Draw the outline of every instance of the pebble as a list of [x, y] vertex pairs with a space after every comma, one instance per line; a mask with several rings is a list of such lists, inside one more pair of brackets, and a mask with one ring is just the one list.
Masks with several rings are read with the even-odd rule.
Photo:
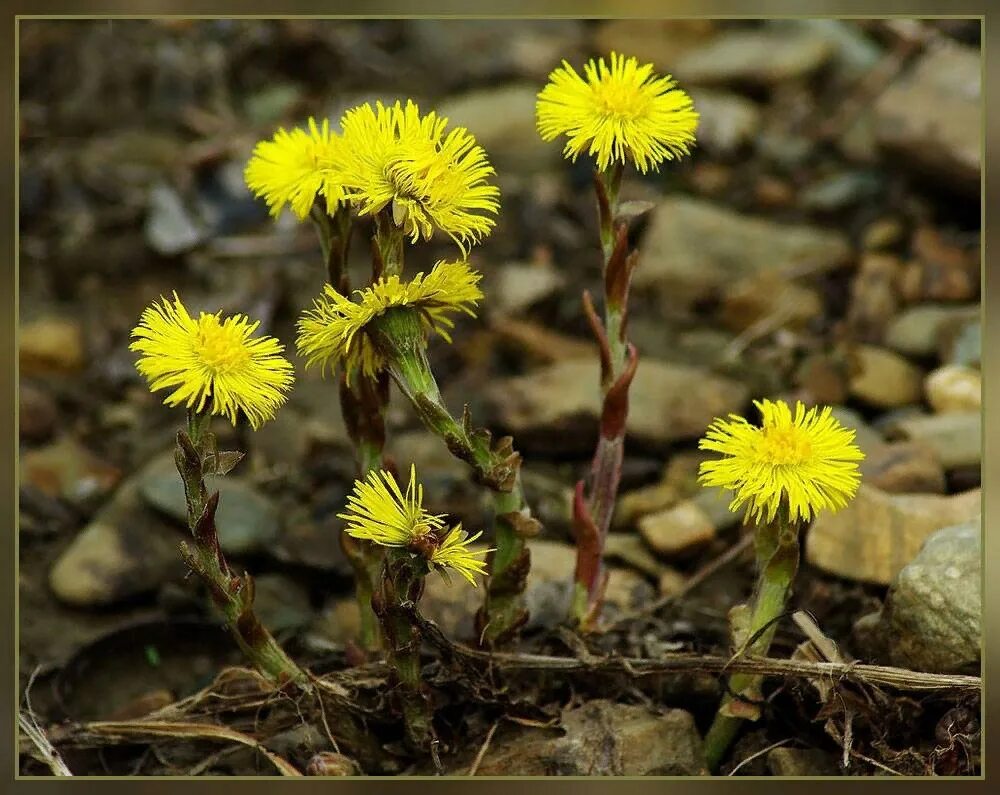
[[184, 536], [174, 527], [160, 520], [144, 506], [136, 479], [132, 477], [117, 490], [112, 498], [76, 536], [67, 548], [62, 552], [49, 572], [49, 584], [56, 597], [67, 604], [78, 607], [106, 607], [154, 590], [164, 583], [182, 575], [184, 569], [179, 550], [180, 543]]
[[756, 103], [740, 95], [711, 89], [697, 88], [691, 90], [690, 95], [699, 116], [697, 133], [698, 137], [698, 147], [716, 156], [729, 156], [734, 154], [752, 141], [760, 128], [762, 115], [760, 109]]
[[680, 56], [673, 73], [678, 81], [701, 85], [732, 84], [750, 84], [768, 86], [808, 76], [826, 63], [834, 50], [826, 39], [807, 31], [790, 32], [760, 28], [751, 30], [727, 30], [699, 47]]
[[906, 167], [925, 173], [950, 184], [971, 196], [978, 195], [980, 188], [980, 132], [982, 124], [981, 55], [977, 49], [942, 40], [934, 47], [928, 48], [906, 72], [891, 83], [875, 102], [876, 135], [880, 146]]
[[[280, 534], [282, 519], [272, 501], [232, 474], [221, 477], [209, 476], [205, 480], [210, 495], [215, 489], [221, 493], [216, 517], [220, 543], [226, 553], [239, 555], [263, 552]], [[138, 485], [142, 498], [147, 504], [186, 527], [187, 523], [187, 508], [182, 484], [175, 467], [172, 451], [157, 457], [144, 471]]]
[[789, 280], [774, 271], [763, 271], [738, 279], [723, 289], [720, 319], [727, 328], [735, 332], [743, 331], [764, 320], [778, 322], [785, 328], [801, 328], [821, 315], [823, 310], [822, 300], [816, 290]]
[[852, 396], [868, 404], [882, 408], [898, 407], [919, 402], [923, 394], [923, 375], [920, 369], [898, 354], [885, 348], [865, 344], [857, 346], [854, 352], [855, 371], [849, 382], [849, 389]]
[[[592, 449], [596, 436], [600, 404], [598, 363], [593, 360], [571, 360], [493, 383], [487, 389], [487, 397], [498, 413], [501, 424], [515, 434], [520, 447], [543, 445], [551, 452], [557, 449], [580, 452]], [[748, 396], [747, 387], [740, 383], [695, 367], [642, 358], [630, 390], [630, 401], [627, 425], [629, 434], [649, 444], [666, 444], [673, 441], [700, 437], [713, 418], [741, 410]]]
[[671, 484], [660, 482], [635, 489], [620, 494], [617, 500], [611, 528], [622, 530], [632, 528], [640, 518], [662, 510], [677, 502], [679, 498], [677, 489]]
[[835, 513], [823, 512], [815, 519], [806, 536], [806, 559], [812, 564], [834, 575], [857, 581], [888, 585], [904, 566], [914, 559], [927, 537], [941, 528], [972, 520], [981, 513], [981, 494], [978, 489], [949, 496], [917, 494], [889, 494], [863, 481], [856, 496], [844, 509]]
[[921, 414], [902, 418], [893, 423], [892, 430], [904, 438], [922, 443], [932, 449], [946, 470], [962, 467], [978, 465], [982, 459], [982, 415], [979, 410], [928, 415]]
[[677, 558], [687, 556], [702, 549], [714, 540], [716, 529], [710, 517], [694, 501], [686, 500], [663, 511], [645, 516], [639, 520], [639, 529], [642, 536], [652, 549], [667, 558]]
[[276, 634], [298, 629], [306, 625], [313, 616], [309, 595], [303, 585], [290, 577], [279, 573], [267, 573], [254, 577], [255, 594], [254, 607], [259, 618], [268, 630]]
[[782, 747], [771, 750], [767, 755], [768, 768], [773, 776], [782, 777], [801, 777], [838, 776], [842, 774], [835, 757], [828, 752], [818, 749], [806, 749]]
[[561, 272], [550, 266], [516, 262], [511, 262], [488, 274], [484, 292], [495, 304], [496, 308], [514, 315], [523, 313], [540, 301], [563, 289], [566, 283], [566, 278]]
[[[592, 776], [686, 776], [706, 774], [701, 739], [692, 716], [684, 710], [670, 709], [663, 712], [652, 711], [643, 706], [619, 703], [603, 699], [596, 699], [563, 712], [558, 730], [528, 726], [517, 726], [502, 732], [493, 741], [479, 763], [476, 774], [482, 776], [544, 776], [559, 775]], [[467, 775], [469, 763], [465, 762], [461, 767], [456, 767], [452, 775]]]
[[19, 371], [21, 376], [26, 376], [79, 373], [84, 367], [86, 362], [82, 329], [78, 320], [66, 317], [48, 316], [22, 324], [18, 333], [19, 355]]
[[895, 493], [928, 493], [943, 494], [946, 489], [946, 480], [943, 466], [934, 451], [925, 445], [913, 442], [894, 442], [880, 445], [873, 450], [866, 452], [866, 457], [860, 464], [863, 481], [886, 492]]
[[936, 228], [925, 226], [917, 229], [911, 242], [914, 258], [908, 262], [899, 279], [899, 292], [906, 301], [913, 303], [920, 301], [936, 301], [957, 302], [974, 300], [979, 294], [981, 280], [979, 247], [956, 242], [946, 237]]
[[665, 565], [653, 555], [640, 536], [632, 533], [610, 533], [605, 540], [604, 557], [607, 561], [616, 560], [626, 564], [631, 568], [655, 580], [667, 573]]
[[18, 429], [20, 440], [35, 443], [44, 441], [50, 438], [58, 420], [58, 409], [55, 401], [49, 393], [40, 387], [22, 379], [19, 385], [18, 396]]
[[698, 301], [716, 296], [738, 279], [771, 270], [781, 273], [807, 263], [812, 273], [821, 273], [834, 269], [848, 260], [851, 250], [844, 235], [820, 227], [786, 224], [740, 213], [707, 201], [683, 197], [670, 197], [663, 200], [651, 214], [648, 228], [640, 245], [640, 263], [634, 275], [634, 287], [656, 292], [666, 307], [689, 307]]
[[947, 363], [977, 367], [981, 367], [982, 328], [979, 316], [974, 319], [945, 327], [942, 334], [938, 352], [940, 360]]
[[864, 170], [839, 172], [819, 179], [800, 192], [799, 196], [802, 207], [808, 210], [827, 213], [842, 210], [874, 199], [882, 191], [883, 183], [876, 173]]
[[19, 458], [21, 482], [30, 484], [49, 496], [60, 498], [76, 503], [85, 502], [105, 495], [117, 485], [121, 477], [119, 469], [101, 460], [72, 437], [64, 436], [42, 448], [26, 451]]
[[926, 377], [924, 385], [927, 401], [936, 413], [949, 413], [981, 410], [982, 404], [982, 379], [978, 370], [962, 365], [946, 365], [933, 371]]
[[980, 519], [940, 530], [929, 537], [914, 560], [902, 569], [891, 586], [885, 610], [888, 629], [890, 657], [893, 665], [915, 670], [942, 673], [958, 672], [975, 667], [978, 674], [982, 641], [982, 597], [981, 590], [982, 532]]
[[633, 55], [642, 63], [653, 63], [659, 73], [672, 74], [680, 55], [704, 45], [716, 32], [719, 22], [705, 18], [688, 18], [684, 19], [614, 19], [601, 22], [594, 35], [595, 46], [598, 52], [607, 53], [613, 51]]
[[943, 336], [950, 326], [963, 324], [968, 321], [978, 322], [980, 309], [979, 305], [952, 305], [933, 303], [925, 303], [906, 308], [889, 322], [884, 337], [885, 345], [901, 353], [912, 356], [931, 356], [937, 354], [943, 340]]
[[163, 183], [153, 185], [149, 192], [147, 216], [144, 231], [148, 243], [153, 250], [162, 256], [175, 256], [190, 250], [207, 239], [207, 232], [185, 207], [182, 199], [175, 189]]

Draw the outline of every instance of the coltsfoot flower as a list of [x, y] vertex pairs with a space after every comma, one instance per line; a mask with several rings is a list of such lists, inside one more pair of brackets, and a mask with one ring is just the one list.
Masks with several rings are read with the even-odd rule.
[[405, 282], [395, 275], [381, 279], [369, 287], [353, 291], [354, 301], [326, 284], [323, 294], [315, 300], [313, 309], [305, 311], [298, 324], [297, 352], [307, 360], [307, 367], [318, 364], [324, 369], [342, 366], [348, 377], [357, 369], [370, 378], [385, 367], [384, 360], [366, 333], [366, 327], [378, 316], [395, 307], [412, 307], [419, 310], [425, 333], [435, 332], [450, 343], [449, 331], [454, 324], [449, 315], [459, 312], [475, 317], [473, 307], [483, 297], [478, 285], [481, 275], [464, 262], [449, 262], [439, 261], [428, 274], [418, 273], [410, 282]]
[[449, 529], [442, 516], [429, 513], [423, 507], [423, 486], [417, 482], [415, 467], [411, 465], [409, 482], [404, 494], [391, 473], [383, 470], [370, 472], [365, 480], [357, 480], [348, 501], [346, 511], [338, 516], [346, 521], [345, 531], [354, 538], [366, 540], [382, 546], [406, 549], [424, 558], [432, 568], [437, 568], [446, 578], [449, 570], [454, 571], [475, 586], [475, 575], [485, 572], [485, 555], [488, 550], [472, 551], [468, 546], [480, 537], [480, 532], [470, 538], [459, 524]]
[[861, 479], [858, 464], [865, 456], [854, 442], [855, 431], [844, 427], [832, 416], [830, 407], [807, 409], [800, 401], [796, 404], [794, 416], [785, 401], [754, 401], [762, 416], [762, 425], [758, 428], [739, 415], [731, 414], [729, 420], [715, 419], [698, 448], [721, 453], [723, 458], [701, 463], [699, 479], [704, 486], [718, 486], [735, 492], [729, 509], [735, 511], [746, 503], [748, 519], [774, 521], [782, 500], [786, 501], [789, 519], [808, 521], [820, 510], [839, 511], [855, 494]]
[[336, 158], [346, 192], [361, 215], [374, 214], [390, 206], [394, 222], [415, 242], [420, 238], [429, 239], [436, 228], [450, 236], [464, 253], [492, 230], [499, 207], [499, 189], [486, 180], [495, 173], [482, 148], [465, 128], [457, 126], [445, 135], [448, 120], [432, 112], [422, 116], [417, 105], [409, 99], [404, 107], [398, 102], [388, 107], [379, 102], [373, 107], [367, 103], [347, 111], [341, 121], [343, 144]]
[[595, 157], [598, 169], [604, 172], [612, 162], [624, 163], [630, 158], [639, 171], [658, 170], [660, 162], [689, 154], [699, 119], [689, 95], [677, 87], [671, 76], [655, 76], [652, 64], [639, 65], [637, 59], [611, 52], [609, 67], [603, 58], [588, 61], [582, 78], [567, 61], [551, 73], [548, 83], [537, 96], [537, 128], [542, 138], [548, 142], [563, 134], [568, 136], [563, 156], [575, 160], [582, 151]]
[[175, 292], [172, 301], [162, 298], [143, 311], [139, 324], [132, 332], [131, 350], [142, 354], [135, 367], [148, 380], [151, 391], [174, 389], [163, 401], [172, 407], [181, 404], [200, 413], [208, 407], [211, 414], [226, 416], [235, 426], [238, 413], [242, 411], [255, 429], [274, 417], [276, 410], [282, 405], [293, 382], [293, 366], [281, 356], [283, 345], [270, 336], [252, 337], [259, 325], [240, 314], [229, 317], [202, 312], [197, 320], [191, 317]]
[[341, 176], [334, 163], [335, 154], [341, 146], [340, 138], [330, 131], [329, 121], [324, 119], [320, 126], [311, 116], [307, 121], [308, 130], [297, 128], [288, 131], [280, 127], [271, 140], [258, 142], [244, 172], [246, 183], [255, 196], [264, 198], [272, 216], [277, 217], [287, 203], [300, 221], [308, 215], [317, 197], [322, 195], [330, 212], [345, 198]]

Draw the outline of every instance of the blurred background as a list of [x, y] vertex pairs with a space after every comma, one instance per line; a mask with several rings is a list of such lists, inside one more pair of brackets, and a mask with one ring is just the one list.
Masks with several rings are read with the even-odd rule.
[[[294, 350], [294, 323], [325, 281], [314, 230], [286, 213], [275, 224], [246, 188], [241, 174], [255, 142], [311, 116], [333, 120], [358, 102], [412, 98], [470, 130], [489, 153], [503, 197], [498, 227], [470, 258], [485, 275], [480, 315], [458, 322], [454, 345], [434, 344], [431, 356], [452, 410], [468, 403], [477, 423], [516, 437], [530, 503], [547, 528], [533, 549], [531, 630], [553, 628], [563, 617], [574, 556], [567, 528], [570, 486], [586, 472], [598, 425], [598, 361], [579, 302], [584, 287], [600, 295], [600, 258], [588, 160], [571, 164], [534, 132], [534, 98], [553, 68], [614, 50], [653, 63], [691, 94], [701, 117], [696, 152], [643, 178], [628, 171], [622, 196], [656, 205], [633, 231], [640, 252], [628, 328], [640, 352], [621, 500], [610, 542], [610, 617], [686, 587], [689, 578], [738, 542], [742, 530], [722, 499], [697, 491], [697, 439], [714, 416], [750, 410], [750, 399], [767, 396], [834, 405], [841, 421], [858, 429], [867, 486], [850, 509], [811, 528], [796, 599], [854, 656], [926, 670], [979, 670], [981, 28], [976, 20], [273, 20], [162, 20], [22, 21], [20, 25], [20, 686], [36, 673], [35, 703], [45, 715], [84, 718], [137, 714], [202, 686], [234, 654], [197, 583], [185, 578], [177, 547], [184, 534], [184, 502], [170, 452], [183, 413], [162, 406], [136, 374], [127, 336], [150, 301], [176, 290], [191, 310], [247, 312]], [[223, 545], [258, 578], [258, 606], [270, 628], [306, 659], [341, 653], [356, 629], [349, 571], [337, 544], [337, 519], [355, 472], [333, 381], [305, 371], [295, 356], [298, 380], [287, 406], [258, 433], [217, 423], [220, 441], [248, 452], [247, 460], [221, 486]], [[391, 406], [389, 449], [401, 470], [416, 462], [431, 506], [477, 529], [490, 521], [482, 493], [396, 396]], [[737, 564], [708, 579], [654, 626], [657, 648], [726, 648], [725, 611], [751, 587], [751, 567]], [[924, 610], [902, 622], [889, 610], [901, 576], [932, 532], [960, 527], [921, 569], [920, 583], [961, 620]], [[472, 632], [467, 592], [433, 583], [425, 610], [455, 638]], [[441, 235], [407, 254], [410, 275], [456, 253]], [[351, 247], [353, 284], [368, 277], [370, 231], [362, 222]]]

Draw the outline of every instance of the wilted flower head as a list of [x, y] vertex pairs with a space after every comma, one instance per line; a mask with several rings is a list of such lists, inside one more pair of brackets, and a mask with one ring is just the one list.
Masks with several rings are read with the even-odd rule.
[[265, 199], [272, 216], [278, 216], [285, 204], [289, 204], [297, 217], [302, 221], [309, 213], [317, 196], [323, 196], [330, 213], [345, 197], [340, 174], [334, 163], [334, 155], [342, 145], [338, 136], [330, 131], [328, 120], [324, 119], [320, 126], [311, 116], [308, 120], [308, 131], [297, 127], [289, 132], [280, 127], [271, 140], [258, 142], [244, 172], [245, 182], [254, 194]]
[[855, 431], [844, 427], [834, 418], [830, 407], [807, 409], [800, 401], [796, 405], [794, 417], [785, 401], [754, 401], [762, 416], [762, 426], [757, 428], [739, 415], [731, 414], [729, 420], [715, 419], [698, 448], [722, 453], [723, 458], [701, 463], [699, 479], [703, 485], [723, 487], [734, 491], [731, 511], [747, 504], [747, 515], [757, 521], [773, 521], [784, 501], [789, 519], [808, 521], [820, 510], [838, 511], [855, 495], [860, 481], [858, 462], [865, 457], [854, 442]]
[[393, 106], [363, 104], [346, 112], [342, 120], [343, 147], [338, 151], [337, 162], [348, 195], [360, 214], [374, 214], [389, 206], [393, 220], [414, 242], [421, 238], [429, 239], [437, 228], [454, 239], [464, 254], [492, 230], [499, 207], [499, 189], [486, 180], [495, 173], [484, 151], [465, 128], [457, 126], [445, 135], [448, 120], [432, 112], [422, 116], [417, 105], [409, 99], [404, 107], [397, 101]]
[[390, 309], [397, 307], [411, 307], [419, 310], [423, 327], [426, 333], [434, 332], [451, 342], [449, 330], [454, 324], [449, 315], [459, 312], [474, 316], [473, 307], [483, 295], [477, 284], [482, 276], [463, 262], [450, 263], [441, 261], [428, 274], [418, 273], [410, 282], [405, 282], [395, 275], [381, 279], [369, 287], [353, 291], [354, 300], [340, 294], [329, 285], [325, 285], [323, 294], [314, 301], [313, 309], [305, 312], [299, 321], [297, 345], [299, 354], [307, 359], [307, 367], [318, 364], [323, 368], [342, 366], [349, 378], [355, 369], [370, 377], [385, 367], [384, 360], [365, 331], [368, 324]]
[[677, 88], [671, 76], [655, 76], [652, 63], [640, 66], [635, 57], [627, 57], [611, 52], [609, 67], [603, 58], [588, 61], [582, 78], [566, 60], [550, 75], [549, 82], [537, 96], [537, 127], [543, 139], [548, 141], [565, 134], [568, 138], [563, 155], [574, 160], [582, 151], [595, 157], [598, 169], [605, 171], [612, 162], [624, 163], [630, 158], [640, 172], [658, 170], [660, 162], [689, 154], [699, 117], [688, 94]]
[[455, 571], [475, 587], [475, 575], [485, 571], [484, 557], [487, 551], [471, 551], [468, 546], [480, 537], [481, 532], [469, 538], [459, 524], [449, 529], [440, 515], [429, 514], [423, 507], [423, 488], [417, 481], [415, 467], [411, 464], [409, 481], [406, 491], [402, 492], [393, 475], [386, 471], [373, 471], [363, 480], [356, 481], [345, 512], [338, 516], [346, 521], [345, 532], [355, 538], [366, 540], [385, 547], [404, 548], [422, 557], [446, 577], [448, 570]]
[[175, 292], [172, 302], [163, 298], [143, 311], [139, 324], [132, 332], [131, 350], [142, 354], [135, 367], [148, 380], [151, 390], [174, 389], [163, 401], [172, 407], [181, 404], [200, 413], [207, 407], [211, 414], [226, 416], [235, 425], [238, 412], [242, 411], [255, 429], [273, 417], [293, 383], [292, 365], [280, 355], [284, 346], [271, 336], [251, 337], [259, 325], [240, 314], [222, 319], [221, 315], [202, 312], [196, 321], [190, 316]]

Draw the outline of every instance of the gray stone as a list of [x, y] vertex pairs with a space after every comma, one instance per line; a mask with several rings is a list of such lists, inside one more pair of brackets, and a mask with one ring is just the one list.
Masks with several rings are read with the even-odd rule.
[[767, 754], [768, 766], [772, 775], [782, 777], [801, 777], [834, 776], [841, 775], [841, 771], [834, 756], [827, 752], [817, 749], [806, 749], [782, 747], [774, 749]]
[[821, 512], [813, 522], [806, 536], [806, 558], [810, 563], [838, 576], [858, 581], [888, 585], [903, 567], [913, 560], [928, 537], [939, 529], [972, 520], [981, 513], [981, 491], [977, 489], [950, 496], [915, 494], [889, 494], [873, 486], [862, 483], [856, 496], [846, 507], [835, 513]]
[[982, 558], [981, 521], [978, 520], [940, 530], [929, 537], [917, 557], [901, 571], [892, 585], [885, 610], [889, 634], [889, 651], [893, 665], [922, 671], [946, 673], [961, 671], [978, 665], [981, 657], [982, 635], [981, 562]]
[[705, 85], [714, 84], [746, 83], [769, 86], [785, 81], [807, 76], [825, 64], [834, 50], [825, 38], [806, 31], [794, 33], [759, 28], [751, 30], [731, 30], [722, 33], [699, 48], [691, 50], [679, 59], [675, 68], [675, 76], [679, 81]]
[[871, 171], [847, 171], [833, 174], [812, 183], [799, 194], [800, 204], [806, 209], [827, 212], [832, 212], [856, 205], [863, 201], [871, 199], [878, 194], [882, 187], [882, 180]]
[[831, 414], [842, 425], [855, 431], [855, 443], [867, 455], [885, 445], [886, 441], [880, 433], [865, 422], [861, 415], [852, 409], [844, 406], [833, 406]]
[[175, 528], [160, 520], [145, 507], [140, 497], [138, 481], [134, 478], [125, 482], [115, 493], [111, 499], [78, 534], [58, 558], [49, 573], [49, 585], [59, 599], [68, 604], [81, 607], [105, 607], [154, 590], [164, 583], [182, 574], [184, 569], [179, 548], [183, 535]]
[[671, 197], [662, 201], [651, 214], [649, 227], [640, 246], [640, 263], [634, 275], [635, 288], [656, 290], [665, 304], [683, 307], [718, 294], [725, 287], [740, 278], [766, 270], [784, 271], [806, 266], [813, 272], [824, 272], [839, 266], [850, 257], [850, 246], [841, 234], [814, 226], [784, 224], [732, 211], [709, 202], [682, 197]]
[[487, 273], [487, 281], [484, 291], [496, 308], [516, 316], [564, 287], [566, 280], [564, 274], [553, 267], [526, 263], [511, 262]]
[[715, 155], [731, 155], [753, 140], [761, 125], [761, 112], [756, 103], [739, 95], [710, 89], [698, 88], [690, 92], [695, 108], [699, 112], [698, 131], [698, 146]]
[[942, 361], [953, 364], [981, 367], [982, 329], [981, 320], [978, 316], [974, 320], [957, 324], [957, 327], [948, 327], [944, 330], [939, 348], [939, 355]]
[[287, 576], [275, 572], [254, 577], [255, 593], [254, 607], [257, 614], [263, 624], [273, 633], [280, 633], [300, 628], [308, 623], [313, 614], [308, 593], [300, 583]]
[[906, 309], [890, 321], [885, 334], [885, 345], [903, 354], [915, 356], [931, 356], [937, 352], [942, 341], [942, 334], [949, 325], [966, 320], [978, 320], [980, 309], [979, 305], [966, 305], [958, 306], [942, 304], [924, 303]]
[[[498, 411], [503, 425], [514, 433], [523, 445], [529, 434], [544, 436], [548, 444], [568, 450], [582, 451], [593, 448], [600, 408], [599, 365], [595, 360], [571, 360], [494, 383], [488, 389], [488, 398]], [[629, 434], [648, 443], [659, 444], [699, 437], [713, 418], [741, 410], [748, 395], [745, 385], [699, 368], [642, 358], [631, 387], [628, 425]]]
[[863, 481], [890, 493], [944, 493], [946, 486], [945, 472], [940, 460], [931, 448], [917, 442], [894, 442], [881, 445], [874, 450], [866, 453], [866, 457], [860, 464]]
[[207, 239], [207, 232], [185, 207], [181, 198], [173, 188], [161, 183], [153, 186], [150, 191], [148, 201], [148, 213], [144, 230], [147, 241], [153, 250], [164, 256], [175, 256], [193, 248]]
[[[210, 476], [205, 479], [209, 494], [218, 489], [220, 498], [216, 520], [220, 543], [224, 551], [231, 554], [247, 554], [261, 552], [278, 538], [281, 528], [281, 517], [271, 500], [258, 492], [249, 484], [230, 474], [222, 477]], [[187, 509], [182, 482], [176, 470], [172, 452], [155, 459], [144, 471], [139, 481], [140, 494], [147, 504], [186, 526], [187, 520]]]
[[904, 438], [922, 443], [932, 449], [945, 469], [978, 465], [982, 459], [982, 414], [978, 411], [964, 411], [944, 414], [922, 415], [901, 418], [892, 425], [892, 429]]
[[925, 51], [905, 74], [892, 82], [875, 103], [876, 133], [880, 145], [905, 165], [930, 174], [972, 195], [978, 195], [980, 187], [980, 144], [982, 120], [981, 55], [978, 50], [944, 40]]
[[[639, 776], [704, 775], [706, 771], [701, 741], [692, 716], [683, 710], [672, 709], [660, 714], [641, 706], [615, 703], [600, 698], [563, 713], [559, 730], [519, 726], [495, 739], [479, 764], [477, 776], [514, 775]], [[454, 774], [468, 772], [466, 766]]]

